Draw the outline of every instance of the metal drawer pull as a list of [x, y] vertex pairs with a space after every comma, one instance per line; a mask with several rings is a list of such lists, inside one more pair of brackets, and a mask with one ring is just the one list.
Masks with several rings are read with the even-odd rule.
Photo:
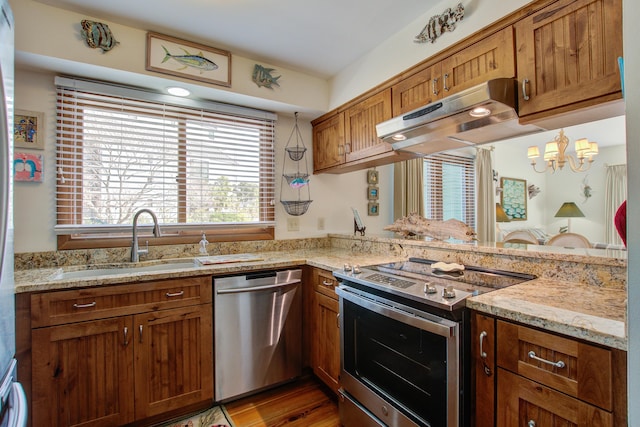
[[166, 295], [168, 297], [176, 297], [184, 295], [184, 291], [179, 291], [181, 292], [171, 293], [167, 292]]
[[143, 325], [139, 325], [139, 342], [142, 343], [143, 341]]
[[95, 301], [90, 303], [84, 304], [79, 304], [75, 303], [74, 302], [73, 307], [79, 309], [84, 308], [88, 308], [96, 306], [97, 303]]
[[536, 422], [533, 420], [529, 420], [527, 424], [527, 427], [534, 427], [536, 426]]
[[439, 78], [436, 78], [432, 79], [432, 89], [433, 95], [438, 95], [437, 85], [438, 79]]
[[530, 351], [528, 354], [529, 358], [548, 364], [554, 366], [558, 368], [563, 368], [565, 367], [565, 363], [561, 360], [556, 362], [549, 361], [545, 359], [541, 358], [537, 356], [536, 355], [534, 351]]
[[129, 341], [128, 340], [128, 328], [126, 327], [124, 327], [124, 340], [123, 345], [126, 346], [127, 346]]
[[329, 282], [323, 280], [322, 284], [328, 287], [333, 287], [333, 282], [329, 281]]
[[450, 89], [447, 85], [447, 79], [449, 76], [449, 74], [447, 73], [444, 74], [443, 84], [443, 88], [445, 91], [449, 91]]
[[529, 80], [525, 78], [522, 82], [522, 89], [523, 99], [527, 102], [530, 98], [526, 91], [526, 86], [529, 82]]
[[484, 338], [486, 338], [488, 334], [487, 333], [486, 331], [482, 331], [480, 334], [479, 339], [480, 353], [480, 357], [484, 359], [485, 358], [487, 357], [487, 353], [483, 351], [483, 344]]

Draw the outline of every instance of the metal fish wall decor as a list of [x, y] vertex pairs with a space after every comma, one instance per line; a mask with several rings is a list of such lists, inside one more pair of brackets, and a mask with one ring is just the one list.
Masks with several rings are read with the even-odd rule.
[[273, 85], [280, 86], [277, 80], [282, 76], [278, 76], [274, 77], [271, 73], [276, 70], [272, 68], [266, 68], [261, 65], [255, 64], [252, 79], [258, 87], [266, 87], [273, 90]]
[[424, 43], [428, 41], [434, 43], [440, 35], [447, 31], [452, 32], [456, 27], [456, 23], [463, 19], [465, 10], [463, 5], [460, 2], [454, 9], [448, 8], [440, 15], [436, 15], [430, 18], [426, 25], [419, 34], [415, 37], [414, 41], [417, 43]]
[[118, 44], [107, 24], [88, 20], [82, 20], [81, 24], [82, 29], [80, 34], [90, 48], [100, 48], [103, 53], [109, 51]]

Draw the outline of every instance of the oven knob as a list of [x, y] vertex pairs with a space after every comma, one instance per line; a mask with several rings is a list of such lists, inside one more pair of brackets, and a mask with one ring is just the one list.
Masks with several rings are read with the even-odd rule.
[[455, 298], [456, 296], [455, 289], [454, 291], [453, 286], [450, 285], [445, 288], [447, 289], [443, 289], [443, 297], [449, 299]]
[[353, 268], [349, 265], [351, 264], [345, 263], [343, 268], [344, 272], [350, 272], [352, 269]]
[[363, 271], [361, 271], [359, 265], [355, 264], [357, 265], [354, 265], [353, 270], [353, 274], [359, 274]]
[[424, 293], [429, 294], [433, 294], [437, 292], [436, 286], [428, 282], [424, 284]]
[[382, 406], [381, 409], [384, 416], [388, 416], [389, 412], [387, 407], [386, 406]]

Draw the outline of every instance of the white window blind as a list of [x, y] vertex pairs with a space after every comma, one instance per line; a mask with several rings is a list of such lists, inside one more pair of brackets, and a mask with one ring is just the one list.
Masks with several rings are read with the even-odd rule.
[[425, 217], [436, 220], [445, 220], [454, 218], [464, 222], [470, 227], [475, 229], [475, 179], [474, 160], [470, 158], [448, 154], [437, 154], [424, 157], [423, 179], [425, 208]]
[[[65, 85], [57, 85], [57, 232], [61, 234], [130, 231], [133, 216], [141, 207], [154, 210], [164, 230], [173, 227], [179, 229], [229, 225], [274, 226], [275, 175], [274, 150], [274, 122], [273, 118], [255, 117], [149, 100], [147, 94], [140, 90], [140, 97], [129, 96], [139, 94], [133, 89], [126, 89], [127, 96], [109, 94], [109, 86], [99, 91], [85, 90]], [[150, 220], [146, 215], [140, 217], [141, 222]]]

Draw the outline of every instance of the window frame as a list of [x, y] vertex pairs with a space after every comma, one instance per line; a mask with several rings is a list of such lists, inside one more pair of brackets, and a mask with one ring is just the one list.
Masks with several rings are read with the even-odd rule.
[[[139, 237], [147, 240], [150, 246], [160, 245], [197, 244], [205, 233], [209, 242], [219, 242], [259, 240], [273, 240], [275, 236], [275, 187], [276, 183], [275, 164], [275, 114], [264, 112], [272, 122], [268, 127], [273, 132], [260, 140], [260, 162], [258, 175], [261, 183], [264, 178], [271, 181], [267, 187], [260, 185], [259, 201], [266, 191], [271, 192], [273, 203], [259, 203], [259, 223], [240, 223], [218, 224], [214, 223], [194, 224], [185, 224], [187, 212], [187, 174], [187, 132], [179, 132], [178, 141], [177, 213], [179, 222], [162, 227], [163, 235], [159, 237], [152, 237], [149, 226], [140, 226]], [[81, 167], [83, 144], [83, 139], [76, 132], [72, 144], [65, 143], [67, 149], [60, 152], [56, 143], [56, 205], [57, 249], [62, 250], [127, 247], [131, 245], [132, 230], [126, 232], [127, 224], [109, 227], [93, 226], [87, 227], [87, 231], [70, 230], [74, 228], [81, 229], [83, 204], [82, 187], [74, 183], [67, 184], [60, 178]], [[58, 137], [64, 139], [76, 126], [74, 119], [82, 116], [82, 109], [86, 106], [76, 103], [75, 96], [73, 105], [59, 99], [57, 110], [57, 127]], [[187, 108], [207, 110], [207, 106], [218, 104], [205, 101], [203, 107], [187, 99]], [[273, 152], [267, 153], [269, 165], [263, 162], [262, 152], [265, 145], [273, 145]], [[94, 91], [103, 96], [119, 98], [123, 95], [109, 93], [108, 89], [114, 86], [108, 85], [107, 91]], [[190, 117], [186, 116], [179, 118], [178, 128], [184, 130]], [[143, 93], [141, 97], [130, 96], [129, 99], [153, 102], [158, 100], [143, 99], [149, 95]], [[67, 198], [69, 206], [58, 206], [57, 198]], [[166, 101], [167, 96], [154, 94], [165, 104], [173, 104]], [[90, 82], [89, 86], [102, 88], [100, 83]], [[128, 92], [138, 93], [136, 88], [123, 88]], [[228, 108], [241, 110], [242, 107], [231, 106]], [[93, 92], [89, 89], [77, 89], [84, 92]], [[232, 117], [234, 113], [223, 113]], [[124, 89], [117, 85], [115, 89]], [[69, 79], [61, 78], [63, 82]]]

